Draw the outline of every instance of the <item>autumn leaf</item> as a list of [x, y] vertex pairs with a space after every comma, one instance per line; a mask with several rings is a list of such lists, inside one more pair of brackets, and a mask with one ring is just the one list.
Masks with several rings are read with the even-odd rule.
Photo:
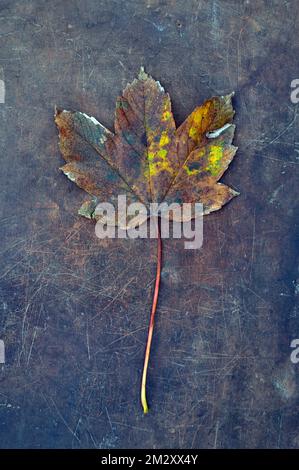
[[[170, 98], [163, 87], [141, 68], [138, 78], [126, 87], [121, 96], [117, 98], [113, 133], [95, 119], [81, 112], [56, 110], [55, 121], [59, 130], [60, 149], [66, 164], [60, 168], [67, 177], [92, 196], [79, 208], [79, 214], [89, 218], [96, 218], [95, 208], [99, 202], [104, 201], [116, 204], [118, 195], [126, 195], [128, 204], [140, 201], [148, 207], [151, 202], [202, 203], [204, 215], [217, 210], [232, 199], [238, 193], [226, 185], [218, 182], [234, 157], [237, 147], [232, 145], [235, 127], [232, 123], [234, 112], [232, 105], [232, 94], [210, 98], [192, 112], [177, 129], [172, 112]], [[156, 280], [145, 357], [141, 391], [141, 399], [144, 412], [148, 411], [146, 396], [146, 379], [160, 283], [162, 256], [162, 244], [159, 230], [158, 237], [158, 256]]]

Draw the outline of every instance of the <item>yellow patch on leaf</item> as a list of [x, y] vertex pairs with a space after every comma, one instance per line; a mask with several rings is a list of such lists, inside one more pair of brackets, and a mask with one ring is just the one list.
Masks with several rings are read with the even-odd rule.
[[168, 111], [164, 111], [162, 115], [162, 121], [166, 121], [170, 119], [171, 117], [171, 113]]
[[208, 126], [209, 117], [209, 113], [211, 106], [211, 104], [208, 100], [204, 105], [200, 106], [194, 110], [190, 117], [191, 126], [189, 130], [189, 137], [190, 137], [195, 141], [197, 141], [202, 135], [205, 131]]
[[219, 171], [221, 167], [221, 163], [223, 155], [223, 147], [219, 146], [211, 146], [210, 150], [209, 157], [208, 156], [209, 163], [205, 169], [205, 171], [206, 171], [210, 172], [212, 176], [216, 176]]
[[167, 145], [170, 141], [169, 136], [168, 136], [166, 131], [163, 131], [160, 138], [159, 145], [160, 146], [162, 147]]

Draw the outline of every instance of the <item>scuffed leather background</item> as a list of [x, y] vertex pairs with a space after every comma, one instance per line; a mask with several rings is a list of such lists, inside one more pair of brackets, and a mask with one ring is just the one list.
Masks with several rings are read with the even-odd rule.
[[[299, 76], [298, 2], [274, 0], [237, 1], [155, 0], [142, 1], [0, 0], [0, 67], [6, 90], [5, 103], [0, 104], [1, 186], [0, 224], [1, 254], [0, 277], [0, 337], [6, 345], [6, 363], [0, 367], [0, 447], [33, 448], [180, 448], [299, 447], [298, 366], [290, 362], [290, 341], [299, 336], [298, 312], [296, 308], [298, 245], [296, 239], [298, 214], [299, 106], [290, 101], [290, 82]], [[204, 218], [204, 245], [200, 251], [184, 251], [182, 240], [167, 240], [164, 244], [164, 271], [149, 373], [149, 416], [143, 416], [139, 403], [139, 387], [155, 271], [156, 242], [148, 240], [97, 240], [93, 224], [75, 213], [86, 196], [57, 169], [62, 164], [53, 117], [55, 106], [87, 112], [112, 129], [115, 99], [123, 87], [133, 79], [142, 64], [171, 94], [176, 121], [180, 124], [198, 103], [211, 96], [235, 91], [238, 154], [223, 180], [242, 194], [220, 211]]]

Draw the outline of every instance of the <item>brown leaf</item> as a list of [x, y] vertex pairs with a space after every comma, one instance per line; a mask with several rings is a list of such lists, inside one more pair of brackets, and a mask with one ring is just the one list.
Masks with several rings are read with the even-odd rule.
[[139, 77], [126, 87], [122, 95], [117, 99], [115, 117], [114, 133], [108, 130], [94, 118], [80, 112], [76, 112], [56, 110], [55, 119], [59, 132], [61, 153], [67, 163], [61, 168], [67, 177], [91, 195], [92, 199], [85, 202], [79, 210], [80, 214], [90, 218], [94, 217], [94, 210], [98, 201], [108, 201], [116, 204], [116, 199], [119, 194], [126, 194], [128, 203], [139, 201], [147, 205], [151, 202], [166, 203], [202, 202], [205, 215], [218, 209], [239, 193], [218, 182], [236, 153], [237, 148], [232, 145], [235, 126], [231, 124], [234, 113], [231, 101], [233, 94], [212, 98], [196, 108], [177, 129], [171, 109], [170, 98], [161, 85], [141, 69]]

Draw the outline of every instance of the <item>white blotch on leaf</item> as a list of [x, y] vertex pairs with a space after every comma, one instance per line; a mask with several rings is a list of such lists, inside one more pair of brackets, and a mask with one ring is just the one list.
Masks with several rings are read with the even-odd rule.
[[208, 132], [206, 133], [206, 137], [209, 138], [215, 138], [219, 136], [228, 128], [233, 124], [228, 123], [226, 124], [220, 128], [215, 130], [216, 131]]

